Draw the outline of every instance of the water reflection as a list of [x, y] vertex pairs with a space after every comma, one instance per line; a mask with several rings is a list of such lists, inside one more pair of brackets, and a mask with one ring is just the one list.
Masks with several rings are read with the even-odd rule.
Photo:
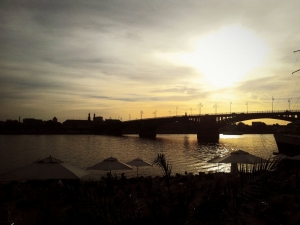
[[[121, 137], [90, 135], [26, 135], [0, 136], [0, 156], [1, 160], [0, 165], [0, 173], [28, 164], [37, 159], [44, 158], [51, 155], [84, 169], [101, 161], [109, 157], [115, 157], [124, 162], [140, 157], [149, 162], [153, 161], [159, 152], [165, 154], [167, 161], [172, 164], [172, 174], [179, 173], [183, 174], [185, 171], [194, 173], [203, 172], [217, 169], [217, 165], [205, 163], [218, 155], [223, 156], [235, 150], [242, 149], [250, 153], [267, 159], [277, 148], [273, 135], [220, 135], [220, 139], [219, 143], [213, 144], [202, 144], [197, 141], [197, 137], [193, 134], [189, 135], [183, 135], [158, 135], [156, 139], [144, 139], [140, 138], [136, 135], [128, 135]], [[150, 168], [139, 168], [139, 175], [144, 176], [152, 176], [161, 175], [160, 169], [156, 167]], [[96, 171], [90, 176], [98, 178], [106, 172]], [[124, 171], [127, 177], [135, 176], [135, 170], [131, 171]], [[228, 165], [220, 165], [221, 169], [226, 171], [230, 169]]]
[[184, 136], [183, 143], [183, 152], [186, 154], [188, 154], [190, 146], [189, 137], [188, 136]]

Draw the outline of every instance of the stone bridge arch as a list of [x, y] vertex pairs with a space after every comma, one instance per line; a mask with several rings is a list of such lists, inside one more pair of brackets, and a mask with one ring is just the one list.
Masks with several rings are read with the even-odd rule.
[[273, 119], [291, 122], [295, 121], [300, 119], [300, 115], [296, 114], [276, 114], [264, 113], [250, 114], [246, 114], [243, 113], [239, 114], [231, 116], [222, 116], [216, 117], [216, 121], [219, 126], [219, 128], [230, 125], [232, 125], [238, 122], [241, 122], [249, 120], [260, 119]]

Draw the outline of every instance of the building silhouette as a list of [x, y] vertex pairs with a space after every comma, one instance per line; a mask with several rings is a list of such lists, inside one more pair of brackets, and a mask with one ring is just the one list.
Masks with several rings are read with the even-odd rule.
[[103, 121], [103, 117], [98, 116], [97, 118], [95, 113], [93, 117], [93, 120], [91, 120], [91, 117], [89, 112], [87, 120], [81, 120], [67, 119], [67, 120], [63, 122], [63, 127], [67, 130], [65, 131], [70, 132], [79, 133], [77, 132], [83, 133], [87, 133], [91, 131], [91, 127], [92, 128], [102, 123]]

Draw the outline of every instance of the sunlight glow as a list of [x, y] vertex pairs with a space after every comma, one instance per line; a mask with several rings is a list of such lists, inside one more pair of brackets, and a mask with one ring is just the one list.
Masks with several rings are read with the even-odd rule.
[[222, 29], [215, 33], [212, 33], [202, 38], [197, 42], [195, 50], [192, 52], [180, 54], [178, 58], [183, 62], [188, 65], [196, 68], [204, 74], [207, 81], [212, 85], [216, 87], [227, 87], [232, 85], [238, 81], [242, 80], [247, 74], [249, 72], [260, 65], [263, 61], [267, 53], [267, 47], [262, 40], [249, 31], [245, 30], [238, 26], [230, 26]]

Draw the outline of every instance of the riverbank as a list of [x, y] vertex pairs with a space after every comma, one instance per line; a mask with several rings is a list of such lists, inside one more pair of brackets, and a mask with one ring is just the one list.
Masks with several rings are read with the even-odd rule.
[[228, 173], [214, 173], [208, 174], [200, 173], [196, 175], [188, 174], [165, 177], [141, 177], [128, 179], [124, 176], [105, 176], [99, 181], [54, 181], [2, 184], [0, 190], [2, 225], [7, 212], [7, 224], [129, 224], [257, 224], [296, 224], [300, 222], [300, 203], [298, 193], [300, 187], [299, 182], [299, 167], [297, 163], [291, 164], [283, 161], [276, 170], [251, 173], [240, 173], [236, 176]]

